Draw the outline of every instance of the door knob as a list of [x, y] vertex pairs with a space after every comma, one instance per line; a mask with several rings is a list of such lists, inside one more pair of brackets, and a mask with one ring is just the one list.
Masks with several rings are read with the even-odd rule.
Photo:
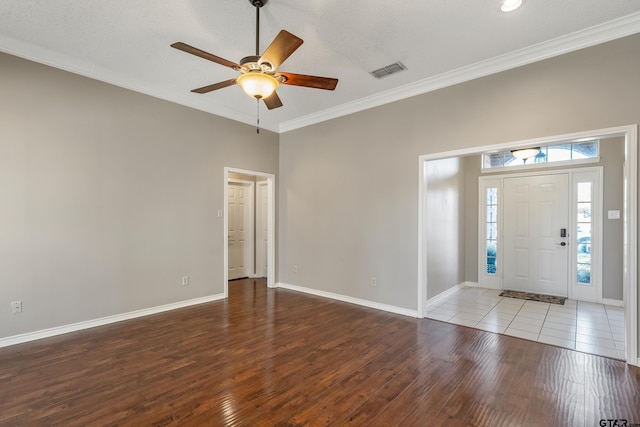
[[566, 242], [562, 242], [560, 243], [556, 243], [561, 246], [566, 246], [567, 243]]

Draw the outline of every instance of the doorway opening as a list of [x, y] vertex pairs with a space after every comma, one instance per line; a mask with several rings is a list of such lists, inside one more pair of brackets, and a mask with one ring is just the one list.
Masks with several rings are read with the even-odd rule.
[[[461, 186], [470, 185], [459, 178], [455, 171], [465, 160], [483, 153], [527, 147], [548, 145], [564, 141], [587, 140], [621, 137], [624, 142], [624, 155], [619, 168], [623, 174], [623, 198], [620, 210], [623, 232], [617, 243], [622, 248], [622, 299], [624, 303], [624, 320], [626, 340], [626, 359], [628, 363], [638, 365], [638, 318], [637, 249], [637, 160], [638, 146], [637, 125], [618, 127], [473, 148], [419, 156], [418, 249], [418, 278], [417, 301], [418, 315], [424, 317], [427, 300], [432, 301], [471, 282], [478, 282], [465, 278], [471, 270], [477, 272], [477, 265], [471, 268], [458, 264], [444, 272], [450, 276], [436, 277], [438, 268], [444, 261], [477, 257], [479, 241], [465, 247], [466, 238], [478, 239], [477, 233], [473, 236], [465, 235], [465, 226], [473, 222], [461, 215], [451, 215], [432, 209], [434, 200], [437, 205], [455, 209], [459, 212], [456, 195], [447, 188], [450, 184]], [[467, 206], [476, 214], [481, 208], [477, 200]], [[448, 278], [461, 281], [443, 287], [443, 280]], [[429, 168], [429, 162], [444, 161], [436, 168]], [[478, 193], [478, 181], [473, 184], [473, 192]], [[578, 255], [584, 258], [585, 252]]]
[[275, 287], [275, 244], [274, 240], [275, 220], [275, 174], [235, 168], [225, 167], [224, 172], [224, 207], [223, 211], [224, 223], [224, 294], [227, 299], [229, 295], [229, 280], [244, 278], [266, 278], [267, 287]]

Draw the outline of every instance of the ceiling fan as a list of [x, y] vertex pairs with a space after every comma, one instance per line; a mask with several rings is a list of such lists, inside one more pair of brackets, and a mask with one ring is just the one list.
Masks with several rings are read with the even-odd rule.
[[277, 71], [278, 67], [303, 43], [302, 39], [284, 30], [280, 32], [261, 56], [259, 54], [259, 36], [260, 8], [265, 5], [268, 0], [248, 0], [256, 9], [256, 55], [248, 56], [240, 60], [239, 64], [217, 56], [181, 42], [173, 43], [171, 47], [230, 68], [241, 73], [238, 77], [192, 90], [191, 92], [202, 94], [231, 86], [237, 83], [250, 96], [258, 100], [262, 99], [269, 110], [277, 108], [283, 105], [275, 90], [282, 84], [328, 90], [335, 90], [339, 79], [306, 75]]

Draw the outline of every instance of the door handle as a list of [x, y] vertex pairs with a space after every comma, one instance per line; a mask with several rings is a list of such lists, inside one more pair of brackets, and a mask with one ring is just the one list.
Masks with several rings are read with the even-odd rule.
[[562, 242], [560, 243], [555, 243], [558, 245], [562, 246], [566, 246], [567, 244], [566, 242]]

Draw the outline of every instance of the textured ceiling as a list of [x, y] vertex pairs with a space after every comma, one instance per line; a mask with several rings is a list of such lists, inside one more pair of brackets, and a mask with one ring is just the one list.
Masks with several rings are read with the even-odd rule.
[[[283, 71], [340, 78], [335, 92], [282, 85], [278, 91], [285, 107], [269, 111], [261, 106], [261, 126], [274, 131], [284, 131], [523, 64], [640, 31], [640, 0], [527, 0], [523, 8], [510, 14], [499, 13], [500, 0], [404, 0], [400, 2], [373, 0], [271, 0], [261, 9], [261, 52], [279, 31], [285, 29], [303, 39], [304, 43], [279, 69]], [[248, 0], [109, 0], [101, 2], [82, 0], [0, 0], [0, 50], [253, 125], [256, 118], [256, 103], [235, 86], [202, 95], [190, 93], [191, 89], [236, 77], [233, 70], [171, 48], [170, 43], [181, 41], [235, 62], [255, 51], [255, 10]], [[374, 79], [368, 72], [400, 60], [409, 70], [381, 79]]]

